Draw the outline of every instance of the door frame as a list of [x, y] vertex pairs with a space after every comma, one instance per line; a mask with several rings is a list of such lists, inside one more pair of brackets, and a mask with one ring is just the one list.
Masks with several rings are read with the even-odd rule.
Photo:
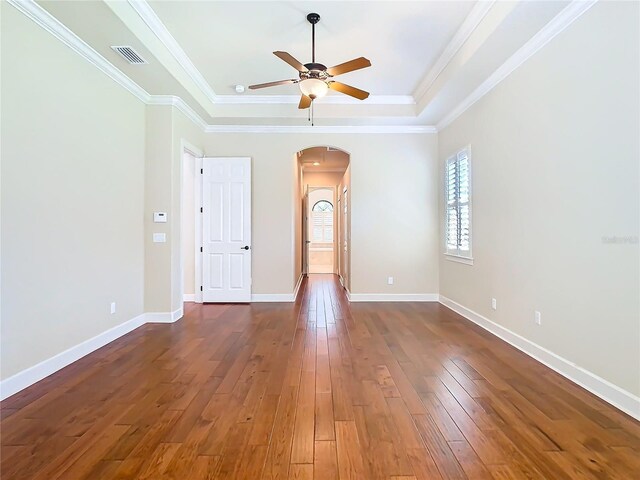
[[[194, 157], [195, 163], [195, 173], [202, 166], [203, 150], [197, 147], [184, 139], [180, 139], [180, 195], [179, 204], [180, 220], [179, 229], [180, 233], [179, 238], [179, 246], [180, 252], [179, 256], [180, 282], [180, 298], [184, 304], [185, 291], [184, 281], [185, 273], [185, 267], [182, 254], [183, 244], [184, 240], [182, 234], [182, 214], [184, 206], [184, 193], [181, 188], [184, 183], [184, 157], [185, 153], [189, 154]], [[198, 217], [196, 208], [201, 202], [201, 180], [198, 175], [194, 175], [194, 210], [195, 230], [194, 235], [195, 241], [193, 247], [195, 277], [194, 280], [194, 298], [197, 303], [199, 293], [200, 297], [199, 303], [202, 303], [202, 295], [196, 286], [199, 280], [197, 275], [198, 271], [198, 257], [196, 245], [198, 244], [198, 238], [202, 238], [202, 233], [198, 234]]]
[[[201, 287], [203, 284], [203, 270], [202, 261], [203, 253], [201, 249], [203, 246], [203, 221], [201, 209], [203, 205], [203, 180], [202, 173], [198, 174], [198, 171], [202, 172], [204, 158], [216, 158], [220, 159], [231, 158], [236, 159], [241, 158], [250, 160], [252, 165], [252, 157], [228, 156], [214, 156], [208, 157], [204, 155], [196, 159], [196, 176], [194, 188], [194, 197], [195, 203], [194, 207], [195, 215], [195, 232], [194, 236], [195, 240], [194, 250], [195, 258], [195, 303], [203, 303], [203, 294]], [[253, 260], [251, 263], [251, 280], [253, 273]], [[253, 223], [251, 217], [251, 227]], [[252, 289], [252, 279], [251, 281], [251, 291]], [[253, 176], [252, 178], [252, 186], [253, 184]]]
[[311, 243], [306, 243], [309, 238], [309, 227], [311, 210], [313, 207], [308, 200], [308, 197], [311, 192], [315, 190], [331, 190], [332, 194], [333, 216], [333, 239], [332, 243], [333, 247], [332, 273], [336, 275], [337, 271], [336, 253], [338, 245], [337, 241], [338, 237], [336, 225], [336, 221], [339, 217], [337, 215], [337, 190], [339, 186], [326, 186], [306, 185], [306, 190], [305, 195], [307, 200], [302, 204], [306, 203], [306, 210], [304, 214], [306, 218], [306, 225], [303, 224], [303, 251], [306, 257], [306, 273], [309, 274], [309, 259], [310, 257], [309, 250]]
[[201, 211], [202, 203], [202, 174], [197, 172], [202, 172], [204, 155], [196, 159], [196, 165], [194, 183], [194, 213], [195, 217], [194, 224], [195, 229], [194, 236], [194, 281], [195, 303], [203, 303], [202, 278], [202, 254], [201, 250], [202, 246], [203, 230]]

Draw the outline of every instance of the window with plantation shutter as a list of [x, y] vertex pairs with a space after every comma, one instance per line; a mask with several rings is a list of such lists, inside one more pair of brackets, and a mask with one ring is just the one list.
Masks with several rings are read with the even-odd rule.
[[466, 260], [465, 263], [470, 263], [471, 257], [471, 183], [470, 160], [470, 150], [468, 146], [446, 161], [445, 178], [445, 234], [446, 254], [455, 257], [461, 257]]
[[317, 243], [329, 243], [333, 242], [333, 205], [329, 202], [324, 200], [320, 200], [312, 208], [312, 222], [313, 229], [312, 238], [312, 242]]

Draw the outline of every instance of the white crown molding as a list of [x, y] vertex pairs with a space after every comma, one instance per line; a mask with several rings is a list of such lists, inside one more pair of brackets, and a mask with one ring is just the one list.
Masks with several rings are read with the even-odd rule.
[[484, 96], [556, 36], [563, 31], [598, 1], [596, 0], [574, 0], [566, 7], [507, 60], [454, 109], [437, 123], [437, 129], [440, 130], [446, 127]]
[[178, 62], [191, 79], [211, 102], [215, 104], [216, 95], [212, 88], [200, 72], [191, 61], [188, 56], [168, 30], [152, 8], [145, 0], [129, 0], [129, 4], [138, 14], [151, 30]]
[[546, 349], [475, 312], [440, 294], [440, 303], [513, 346], [524, 353], [599, 397], [610, 404], [635, 418], [640, 420], [640, 398], [566, 359]]
[[[204, 94], [213, 104], [298, 104], [300, 99], [299, 95], [217, 95], [201, 73], [194, 64], [146, 0], [128, 0], [131, 6], [181, 66], [185, 72]], [[325, 97], [322, 102], [328, 104], [356, 104], [363, 103], [373, 105], [400, 105], [415, 104], [414, 96], [410, 95], [374, 95], [363, 101], [357, 100], [347, 96], [336, 96]]]
[[[598, 0], [575, 0], [566, 7], [455, 108], [435, 126], [413, 125], [322, 126], [240, 125], [210, 125], [180, 97], [169, 95], [151, 95], [50, 14], [33, 0], [6, 0], [10, 4], [111, 78], [143, 102], [150, 105], [162, 105], [175, 107], [206, 133], [302, 133], [315, 134], [338, 133], [356, 134], [403, 133], [436, 133], [447, 126], [474, 104], [524, 62], [592, 6]], [[404, 104], [413, 103], [410, 96], [376, 96], [370, 101], [382, 104]], [[130, 0], [133, 7], [152, 22], [152, 18], [155, 14], [146, 2]], [[233, 97], [219, 102], [224, 103], [245, 102], [234, 97], [250, 98], [253, 96], [216, 96], [212, 97]], [[472, 17], [473, 21], [469, 20], [469, 25], [473, 25], [475, 18], [483, 13], [479, 7]], [[289, 96], [280, 96], [280, 101], [290, 102]], [[350, 99], [330, 101], [338, 103], [349, 103]], [[459, 43], [464, 35], [460, 33]], [[449, 48], [454, 51], [455, 44]], [[268, 100], [261, 100], [268, 104]], [[446, 58], [439, 62], [444, 63]], [[170, 45], [171, 40], [166, 39]]]
[[204, 132], [209, 133], [285, 133], [289, 134], [296, 133], [319, 134], [376, 134], [399, 133], [437, 133], [435, 126], [405, 125], [371, 125], [349, 126], [317, 126], [257, 125], [208, 125]]
[[[357, 105], [361, 104], [374, 105], [409, 105], [416, 104], [412, 95], [372, 95], [364, 100], [360, 100], [344, 95], [329, 95], [320, 100], [321, 104], [348, 105]], [[248, 104], [252, 105], [257, 104], [298, 104], [300, 100], [300, 95], [217, 95], [215, 101], [218, 104]]]
[[145, 313], [108, 330], [35, 365], [24, 370], [0, 382], [0, 401], [34, 384], [61, 369], [113, 341], [143, 325], [146, 323]]
[[472, 9], [440, 56], [424, 78], [419, 83], [414, 92], [413, 97], [417, 103], [420, 103], [431, 87], [451, 61], [470, 36], [475, 30], [494, 4], [495, 0], [478, 1]]
[[82, 40], [74, 33], [33, 0], [7, 0], [7, 2], [48, 32], [115, 81], [143, 102], [147, 102], [150, 96], [146, 91], [91, 47]]
[[439, 294], [375, 294], [371, 293], [367, 294], [350, 293], [348, 296], [350, 302], [438, 302], [439, 298]]
[[[180, 97], [171, 95], [151, 95], [144, 89], [126, 75], [33, 0], [6, 0], [14, 7], [66, 45], [83, 58], [123, 87], [137, 98], [146, 104], [151, 105], [173, 106], [183, 113], [191, 121], [205, 132], [216, 133], [392, 133], [435, 133], [435, 127], [429, 126], [366, 126], [362, 127], [338, 126], [325, 127], [295, 126], [277, 126], [209, 125], [201, 116]], [[381, 104], [396, 101], [402, 103], [409, 102], [408, 98], [401, 96], [381, 96], [375, 101]], [[138, 6], [140, 8], [143, 12], [145, 7]], [[296, 103], [300, 100], [296, 97]]]
[[177, 96], [169, 95], [150, 95], [149, 99], [146, 103], [149, 105], [168, 106], [174, 106], [196, 125], [205, 132], [208, 125], [197, 112], [190, 107], [183, 99]]

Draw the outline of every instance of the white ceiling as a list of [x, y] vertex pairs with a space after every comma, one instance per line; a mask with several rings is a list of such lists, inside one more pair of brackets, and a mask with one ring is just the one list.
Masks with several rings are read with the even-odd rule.
[[[208, 2], [176, 1], [150, 1], [152, 8], [217, 94], [235, 94], [234, 85], [239, 84], [247, 85], [298, 77], [295, 70], [271, 53], [277, 50], [287, 51], [303, 63], [311, 62], [311, 26], [306, 19], [307, 13], [316, 12], [322, 17], [316, 28], [316, 61], [331, 66], [362, 56], [372, 61], [372, 67], [344, 75], [340, 80], [366, 90], [373, 95], [410, 95], [452, 37], [473, 6], [473, 1], [438, 1], [348, 2], [344, 1], [310, 2], [266, 2], [224, 1]], [[248, 92], [246, 94], [298, 94], [297, 86], [290, 85]]]
[[[271, 53], [276, 50], [287, 51], [304, 63], [310, 62], [311, 32], [305, 15], [313, 10], [322, 16], [316, 32], [317, 61], [330, 66], [361, 56], [371, 59], [372, 67], [340, 76], [338, 80], [369, 91], [372, 95], [363, 102], [334, 92], [316, 102], [314, 110], [317, 126], [340, 127], [374, 126], [396, 128], [404, 126], [413, 128], [439, 125], [484, 90], [500, 72], [515, 68], [587, 8], [590, 2], [513, 0], [509, 1], [232, 1], [98, 0], [85, 2], [38, 0], [38, 4], [89, 46], [149, 94], [162, 101], [172, 98], [203, 125], [218, 126], [295, 127], [308, 126], [307, 111], [298, 110], [299, 92], [295, 84], [235, 94], [235, 84], [247, 85], [296, 77], [296, 71]], [[110, 45], [131, 45], [149, 61], [148, 65], [136, 66], [128, 65], [110, 49]]]

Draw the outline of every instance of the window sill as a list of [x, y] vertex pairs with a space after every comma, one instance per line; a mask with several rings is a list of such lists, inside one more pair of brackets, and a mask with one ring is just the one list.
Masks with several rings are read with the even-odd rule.
[[446, 260], [472, 266], [474, 261], [473, 258], [469, 257], [464, 257], [462, 256], [445, 253], [444, 255]]

